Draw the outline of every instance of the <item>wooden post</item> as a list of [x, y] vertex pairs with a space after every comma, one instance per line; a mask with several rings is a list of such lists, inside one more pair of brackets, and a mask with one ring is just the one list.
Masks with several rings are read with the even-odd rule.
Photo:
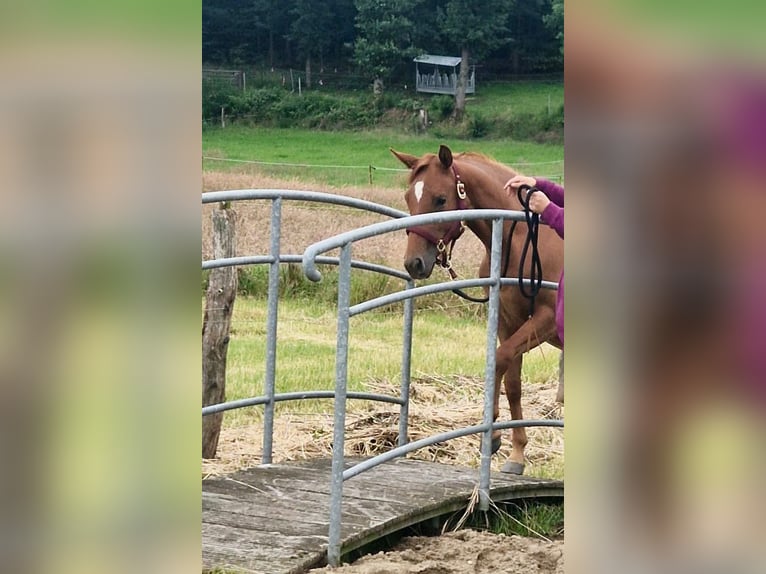
[[[234, 266], [211, 269], [206, 296], [202, 333], [202, 407], [225, 401], [225, 385], [227, 353], [231, 320], [237, 287], [237, 270]], [[212, 217], [214, 240], [214, 258], [234, 257], [235, 253], [235, 212], [229, 208], [228, 204], [221, 204], [220, 209], [213, 212]], [[223, 412], [202, 417], [202, 458], [215, 458], [222, 421]]]
[[225, 128], [225, 109], [222, 105], [221, 109], [221, 113], [220, 117], [221, 125], [222, 128]]

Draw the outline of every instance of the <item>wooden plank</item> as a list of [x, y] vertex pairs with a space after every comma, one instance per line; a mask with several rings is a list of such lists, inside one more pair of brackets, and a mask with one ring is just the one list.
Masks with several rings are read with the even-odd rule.
[[[323, 512], [319, 509], [304, 509], [300, 507], [284, 505], [274, 506], [256, 506], [244, 505], [238, 501], [225, 499], [207, 493], [203, 498], [202, 510], [205, 522], [218, 523], [216, 517], [220, 514], [232, 515], [232, 519], [241, 519], [243, 526], [250, 528], [259, 528], [264, 525], [262, 529], [269, 530], [290, 531], [295, 528], [309, 529], [319, 527], [323, 528], [326, 534], [328, 522], [328, 511]], [[364, 515], [347, 515], [343, 521], [352, 526], [365, 527], [369, 522], [369, 517]]]
[[283, 574], [294, 570], [299, 572], [324, 560], [327, 542], [326, 536], [315, 539], [309, 536], [295, 537], [285, 536], [280, 533], [267, 533], [234, 526], [211, 524], [202, 524], [202, 543], [203, 566], [210, 569], [220, 567], [224, 564], [240, 566], [248, 571], [264, 574]]
[[[374, 487], [379, 499], [386, 500], [400, 500], [401, 492], [395, 488], [402, 485], [410, 486], [418, 489], [418, 496], [429, 490], [442, 490], [435, 495], [440, 496], [456, 489], [465, 489], [471, 491], [478, 481], [478, 472], [471, 469], [456, 472], [445, 465], [438, 465], [434, 472], [425, 472], [422, 466], [414, 465], [418, 472], [413, 472], [413, 465], [405, 463], [420, 463], [424, 461], [405, 461], [404, 465], [397, 461], [373, 469], [344, 483], [344, 493], [351, 497], [365, 497], [359, 490]], [[308, 466], [288, 469], [272, 467], [267, 469], [274, 474], [268, 475], [266, 481], [258, 474], [259, 468], [241, 472], [234, 476], [237, 480], [250, 484], [257, 475], [260, 482], [260, 487], [272, 492], [279, 492], [286, 488], [325, 493], [330, 493], [329, 472], [325, 472], [320, 476], [315, 468]], [[521, 484], [537, 485], [541, 484], [539, 480], [522, 477], [508, 477], [499, 474], [493, 477], [495, 483], [516, 485]], [[357, 487], [361, 483], [365, 487]]]
[[[344, 499], [343, 510], [343, 524], [344, 530], [356, 524], [364, 525], [376, 520], [388, 520], [408, 512], [412, 507], [411, 503], [399, 501], [395, 503], [382, 501], [357, 499]], [[302, 492], [300, 498], [292, 499], [292, 506], [288, 504], [271, 505], [270, 509], [273, 516], [278, 514], [289, 516], [297, 512], [296, 517], [302, 517], [301, 512], [295, 508], [311, 508], [318, 519], [322, 520], [325, 525], [329, 524], [329, 496], [308, 492]], [[251, 510], [245, 511], [257, 514], [267, 514], [256, 508], [270, 508], [256, 503], [251, 506]], [[203, 510], [203, 522], [206, 514]]]
[[259, 553], [267, 549], [272, 555], [285, 556], [303, 555], [317, 548], [324, 548], [328, 542], [326, 534], [303, 532], [283, 532], [251, 529], [243, 524], [219, 524], [204, 522], [202, 529], [203, 534], [210, 544], [229, 546], [235, 545], [254, 553]]
[[316, 550], [304, 556], [282, 556], [265, 553], [256, 554], [235, 546], [217, 545], [203, 545], [203, 571], [224, 570], [227, 574], [231, 572], [244, 572], [258, 574], [275, 574], [302, 573], [308, 569], [322, 564], [325, 560], [325, 550]]
[[[212, 484], [204, 486], [205, 491], [221, 495], [233, 494], [245, 504], [264, 507], [282, 508], [286, 505], [291, 508], [295, 507], [297, 499], [302, 504], [302, 508], [311, 508], [314, 513], [329, 512], [329, 490], [319, 487], [317, 492], [309, 488], [292, 490], [282, 490], [280, 497], [270, 498], [234, 483], [230, 485]], [[389, 499], [377, 497], [372, 494], [366, 497], [363, 493], [359, 496], [344, 496], [344, 502], [362, 510], [360, 515], [365, 516], [369, 514], [365, 509], [383, 512], [390, 510], [395, 513], [411, 505], [400, 497]]]
[[[456, 480], [465, 481], [470, 481], [477, 485], [479, 478], [479, 469], [453, 467], [445, 464], [408, 459], [398, 459], [374, 468], [345, 482], [349, 484], [363, 476], [365, 481], [375, 482], [376, 477], [386, 477], [381, 480], [388, 480], [391, 475], [396, 475], [396, 479], [406, 483], [424, 484], [422, 476], [427, 475], [430, 482], [438, 484], [451, 482]], [[329, 467], [321, 467], [318, 461], [304, 461], [289, 467], [273, 465], [240, 471], [235, 477], [245, 481], [250, 474], [264, 468], [272, 469], [278, 473], [287, 472], [291, 477], [304, 475], [313, 477], [319, 483], [319, 475], [327, 478], [326, 484], [329, 484]], [[542, 479], [499, 473], [492, 473], [491, 478], [493, 482], [508, 484], [531, 483], [540, 484]], [[364, 459], [360, 459], [344, 465], [348, 468]]]

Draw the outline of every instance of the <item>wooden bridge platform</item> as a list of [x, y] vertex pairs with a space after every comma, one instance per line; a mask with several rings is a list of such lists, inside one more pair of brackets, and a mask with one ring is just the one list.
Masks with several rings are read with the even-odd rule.
[[[205, 571], [243, 572], [263, 574], [297, 574], [325, 563], [328, 535], [330, 488], [330, 458], [295, 463], [259, 466], [224, 477], [209, 478], [202, 482], [202, 558]], [[478, 470], [416, 460], [400, 459], [384, 464], [344, 482], [342, 539], [344, 554], [406, 527], [464, 509], [478, 481]], [[564, 482], [492, 473], [491, 496], [494, 501], [563, 497]], [[359, 461], [349, 461], [348, 466]]]

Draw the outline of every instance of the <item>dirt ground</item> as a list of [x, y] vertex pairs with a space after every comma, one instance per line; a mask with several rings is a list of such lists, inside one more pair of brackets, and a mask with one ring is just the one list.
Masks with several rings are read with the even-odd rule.
[[312, 570], [312, 574], [320, 572], [346, 574], [504, 574], [564, 574], [563, 544], [561, 540], [547, 541], [517, 536], [508, 536], [470, 530], [462, 530], [435, 537], [417, 537], [405, 538], [391, 551], [364, 556], [355, 562], [336, 569], [325, 568]]

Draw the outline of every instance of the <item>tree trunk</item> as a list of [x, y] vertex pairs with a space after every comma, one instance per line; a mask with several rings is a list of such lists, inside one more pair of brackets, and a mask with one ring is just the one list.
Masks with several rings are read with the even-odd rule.
[[[512, 60], [513, 66], [513, 75], [519, 75], [520, 71], [520, 50], [518, 41], [517, 41]], [[522, 25], [521, 10], [517, 10], [516, 17], [516, 25], [514, 33], [519, 38], [521, 38], [523, 27], [522, 29]]]
[[460, 69], [455, 96], [455, 117], [458, 121], [462, 119], [465, 111], [466, 99], [466, 87], [468, 82], [469, 70], [469, 52], [466, 46], [461, 49], [461, 60]]
[[379, 95], [383, 93], [384, 88], [384, 84], [382, 79], [380, 78], [376, 78], [373, 82], [373, 91], [374, 95]]
[[310, 55], [306, 57], [305, 71], [306, 75], [306, 88], [310, 90], [311, 84], [311, 59]]
[[[225, 388], [226, 364], [231, 318], [237, 287], [237, 274], [236, 267], [224, 267], [211, 270], [206, 296], [202, 333], [202, 406], [220, 403], [225, 400]], [[224, 205], [213, 213], [212, 217], [214, 237], [214, 259], [235, 256], [235, 212]], [[223, 415], [219, 413], [202, 417], [202, 458], [215, 458]]]
[[269, 41], [268, 54], [269, 60], [269, 64], [270, 68], [274, 68], [274, 31], [270, 27], [268, 37]]

